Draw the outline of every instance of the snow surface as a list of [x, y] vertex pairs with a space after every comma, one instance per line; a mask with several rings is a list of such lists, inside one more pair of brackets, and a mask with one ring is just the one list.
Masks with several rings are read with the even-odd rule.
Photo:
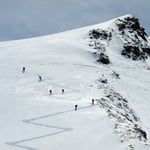
[[[88, 45], [88, 39], [85, 39], [89, 31], [90, 30], [97, 27], [105, 28], [113, 25], [113, 19], [112, 21], [97, 25], [48, 36], [36, 38], [17, 41], [5, 42], [0, 43], [0, 68], [1, 72], [0, 77], [0, 146], [1, 150], [20, 150], [24, 149], [31, 150], [90, 150], [92, 149], [97, 150], [101, 149], [106, 150], [125, 150], [129, 144], [128, 142], [121, 143], [119, 137], [114, 130], [114, 123], [108, 116], [104, 109], [100, 107], [95, 101], [95, 105], [91, 105], [92, 98], [99, 99], [104, 96], [104, 90], [99, 88], [98, 81], [99, 77], [104, 74], [108, 81], [108, 85], [125, 97], [129, 102], [130, 107], [134, 110], [140, 119], [140, 123], [147, 133], [149, 139], [150, 131], [150, 117], [149, 113], [150, 107], [150, 71], [146, 69], [146, 65], [150, 64], [149, 58], [146, 62], [127, 60], [119, 54], [117, 50], [112, 50], [117, 44], [117, 39], [112, 40], [112, 46], [108, 52], [111, 57], [112, 64], [108, 65], [103, 65], [96, 63], [96, 57], [93, 53], [94, 51]], [[111, 74], [114, 69], [120, 76], [120, 80], [116, 80]], [[78, 104], [78, 110], [74, 112], [74, 105]], [[21, 72], [24, 65], [26, 68], [26, 73]], [[38, 82], [38, 75], [42, 76], [42, 81]], [[49, 90], [53, 89], [53, 94], [49, 96]], [[64, 94], [60, 93], [62, 89], [66, 90]], [[138, 147], [137, 145], [137, 149], [141, 149], [141, 145]]]

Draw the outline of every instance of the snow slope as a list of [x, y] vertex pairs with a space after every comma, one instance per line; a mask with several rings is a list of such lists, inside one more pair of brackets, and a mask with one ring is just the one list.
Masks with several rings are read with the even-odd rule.
[[[110, 21], [102, 24], [87, 27], [62, 33], [43, 37], [36, 38], [17, 41], [5, 42], [0, 43], [0, 71], [1, 69], [0, 79], [0, 146], [2, 150], [20, 150], [24, 149], [29, 150], [79, 150], [97, 150], [101, 149], [106, 150], [117, 150], [133, 149], [128, 145], [133, 145], [135, 149], [149, 149], [149, 140], [145, 142], [132, 139], [121, 142], [119, 134], [115, 130], [115, 121], [109, 117], [107, 111], [99, 105], [99, 100], [105, 96], [105, 88], [109, 87], [120, 94], [127, 99], [129, 105], [140, 119], [137, 122], [147, 134], [149, 139], [150, 131], [149, 123], [150, 117], [149, 113], [150, 107], [150, 71], [146, 69], [150, 63], [148, 58], [146, 62], [127, 59], [120, 55], [119, 50], [112, 50], [113, 46], [117, 45], [116, 39], [113, 39], [110, 48], [109, 46], [107, 52], [111, 58], [111, 64], [106, 65], [95, 63], [99, 55], [92, 54], [95, 50], [88, 45], [90, 40], [88, 37], [88, 32], [94, 28], [101, 28], [105, 29], [110, 26], [116, 28], [113, 24], [114, 20]], [[109, 84], [104, 84], [98, 81], [103, 73]], [[116, 79], [112, 74], [113, 70], [120, 74], [120, 80]], [[91, 105], [92, 98], [96, 99], [95, 105]], [[74, 104], [78, 104], [78, 110], [74, 111]], [[21, 72], [24, 65], [26, 68], [26, 73]], [[42, 81], [38, 82], [38, 75], [42, 76]], [[53, 94], [49, 95], [49, 89], [53, 89]], [[60, 93], [62, 89], [66, 90], [64, 94]]]

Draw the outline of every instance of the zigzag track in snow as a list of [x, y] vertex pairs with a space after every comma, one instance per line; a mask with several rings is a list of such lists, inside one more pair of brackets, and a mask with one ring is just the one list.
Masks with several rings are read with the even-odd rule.
[[[35, 122], [38, 120], [41, 120], [45, 118], [52, 117], [60, 115], [67, 113], [72, 112], [75, 110], [73, 109], [72, 109], [70, 110], [65, 111], [52, 114], [48, 114], [48, 115], [41, 116], [27, 120], [23, 120], [23, 122], [31, 125], [40, 126], [51, 129], [55, 129], [59, 131], [57, 131], [48, 133], [48, 134], [41, 135], [29, 138], [25, 138], [25, 139], [18, 140], [11, 142], [6, 142], [5, 144], [15, 147], [16, 147], [28, 150], [38, 150], [32, 147], [26, 146], [25, 147], [23, 143], [24, 143], [40, 139], [52, 136], [66, 132], [73, 130], [73, 128], [66, 128], [59, 126], [55, 126], [47, 124], [39, 123]], [[70, 93], [69, 94], [73, 92], [79, 93], [80, 91], [75, 89], [69, 88], [65, 86], [51, 82], [52, 78], [46, 77], [43, 78], [45, 79], [41, 82], [44, 82], [51, 85], [55, 85], [53, 86], [64, 88], [70, 90], [70, 92], [65, 92], [65, 94], [66, 94]], [[25, 74], [29, 74], [34, 76], [38, 76], [41, 74], [35, 73], [34, 73], [26, 71]], [[78, 110], [83, 109], [85, 109], [90, 107], [93, 105], [89, 105], [85, 106], [78, 108]], [[60, 94], [54, 94], [54, 96], [56, 95], [55, 99], [59, 98], [56, 96]], [[81, 98], [76, 98], [79, 99]]]
[[[38, 150], [35, 148], [31, 147], [22, 145], [22, 143], [28, 142], [44, 138], [52, 136], [66, 132], [73, 130], [73, 128], [66, 128], [58, 126], [48, 125], [50, 124], [36, 123], [35, 121], [50, 117], [54, 117], [55, 116], [60, 115], [71, 112], [74, 112], [74, 109], [70, 109], [72, 110], [67, 110], [65, 111], [52, 114], [48, 114], [48, 115], [41, 116], [27, 120], [23, 120], [23, 122], [29, 124], [38, 126], [42, 126], [48, 128], [52, 128], [57, 130], [59, 131], [49, 133], [47, 134], [42, 135], [34, 137], [24, 139], [11, 142], [6, 142], [5, 144], [15, 147], [19, 147], [27, 150]], [[93, 106], [91, 105], [86, 105], [88, 106], [84, 106], [77, 109], [79, 110], [81, 109], [85, 109], [91, 107]]]

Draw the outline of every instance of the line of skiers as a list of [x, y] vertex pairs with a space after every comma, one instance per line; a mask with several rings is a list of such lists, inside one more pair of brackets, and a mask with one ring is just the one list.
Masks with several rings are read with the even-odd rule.
[[[50, 88], [49, 93], [49, 95], [52, 95], [52, 90]], [[62, 89], [62, 94], [64, 94], [64, 89]]]
[[[74, 111], [75, 109], [75, 112], [78, 108], [78, 105], [76, 103]], [[39, 82], [42, 81], [42, 77], [40, 76], [38, 76], [39, 80]], [[22, 68], [22, 73], [25, 73], [25, 67]], [[52, 95], [52, 90], [50, 88], [49, 93], [49, 95]], [[92, 99], [92, 105], [94, 105], [94, 101], [96, 100]], [[62, 94], [64, 94], [64, 89], [62, 89]]]
[[[78, 107], [78, 105], [76, 103], [74, 110], [77, 111]], [[93, 99], [92, 98], [92, 103], [90, 104], [94, 105], [95, 100]]]
[[[22, 73], [25, 73], [26, 68], [24, 66], [22, 69]], [[39, 74], [38, 79], [39, 82], [42, 81], [42, 78]]]

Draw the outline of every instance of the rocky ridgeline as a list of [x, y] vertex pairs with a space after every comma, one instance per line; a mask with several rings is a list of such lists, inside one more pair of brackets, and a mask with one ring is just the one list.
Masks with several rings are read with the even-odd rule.
[[[109, 82], [103, 73], [102, 75], [97, 81], [98, 86], [104, 93], [103, 97], [99, 99], [97, 99], [97, 103], [101, 106], [100, 107], [104, 109], [108, 115], [109, 118], [113, 121], [114, 125], [114, 129], [115, 133], [119, 136], [121, 142], [127, 143], [128, 145], [128, 150], [142, 150], [140, 149], [150, 150], [150, 146], [148, 143], [148, 136], [146, 132], [142, 127], [141, 122], [140, 124], [140, 119], [136, 114], [132, 108], [131, 108], [127, 99], [123, 97], [120, 93], [116, 92], [114, 89], [109, 86]], [[116, 81], [121, 79], [120, 75], [115, 71], [113, 71], [111, 75]]]
[[96, 54], [97, 52], [99, 55], [99, 60], [98, 58], [97, 62], [100, 62], [104, 64], [109, 64], [110, 62], [109, 56], [106, 54], [106, 50], [105, 43], [103, 42], [111, 41], [112, 37], [112, 32], [110, 31], [99, 29], [94, 29], [90, 31], [89, 34], [90, 42], [89, 46], [92, 48], [97, 50]]
[[[147, 133], [142, 128], [139, 124], [139, 120], [140, 120], [135, 113], [130, 107], [128, 102], [122, 95], [118, 93], [107, 85], [106, 83], [103, 83], [99, 85], [100, 89], [103, 89], [104, 91], [105, 96], [103, 98], [99, 99], [97, 99], [97, 101], [100, 105], [100, 107], [104, 108], [108, 115], [110, 119], [112, 119], [114, 123], [114, 129], [115, 131], [119, 136], [121, 140], [121, 142], [128, 142], [132, 141], [137, 142], [135, 141], [143, 142], [140, 144], [146, 145], [147, 137]], [[135, 149], [133, 145], [129, 145], [129, 149], [132, 150], [130, 149], [134, 150]]]
[[144, 60], [148, 58], [149, 55], [150, 57], [150, 45], [148, 36], [144, 29], [140, 24], [138, 19], [132, 16], [129, 16], [123, 19], [118, 19], [116, 20], [116, 24], [118, 27], [119, 33], [124, 41], [123, 50], [122, 49], [121, 54], [129, 58], [132, 58], [134, 60]]
[[90, 31], [89, 34], [90, 39], [94, 39], [107, 40], [111, 40], [112, 38], [112, 33], [106, 30], [98, 29], [94, 29]]
[[89, 37], [90, 41], [89, 46], [92, 48], [97, 50], [97, 52], [95, 52], [100, 54], [98, 61], [104, 64], [109, 64], [110, 62], [109, 56], [107, 54], [107, 47], [109, 47], [112, 43], [111, 42], [113, 38], [119, 37], [123, 44], [121, 49], [120, 47], [120, 53], [127, 58], [131, 58], [133, 60], [143, 60], [147, 59], [150, 55], [150, 41], [147, 34], [146, 33], [144, 28], [142, 27], [141, 26], [138, 19], [130, 15], [129, 17], [129, 15], [121, 18], [119, 18], [114, 21], [115, 27], [108, 27], [108, 28], [104, 30], [100, 28], [91, 30], [89, 33]]

